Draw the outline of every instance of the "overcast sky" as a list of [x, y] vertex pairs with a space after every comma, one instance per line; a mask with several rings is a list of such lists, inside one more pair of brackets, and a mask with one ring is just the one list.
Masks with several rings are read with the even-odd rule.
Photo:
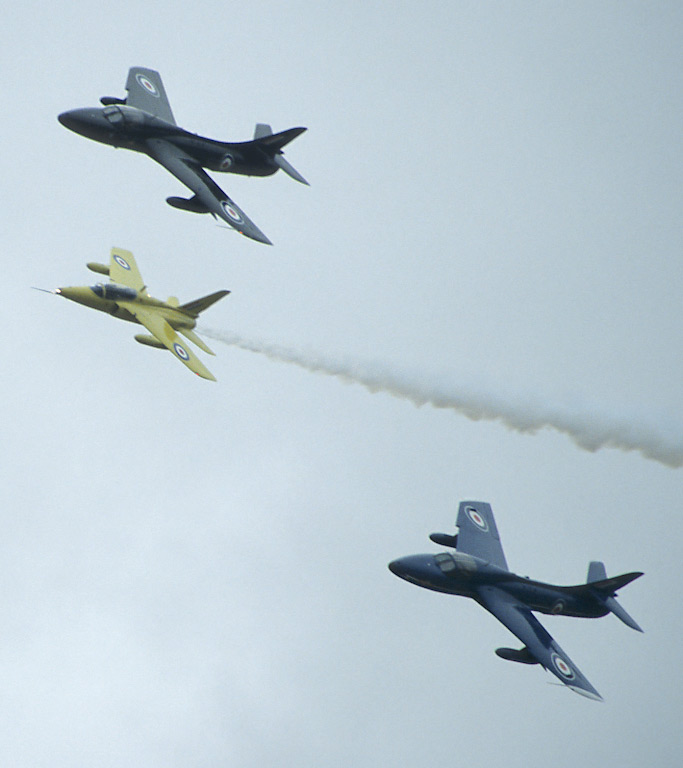
[[[523, 417], [549, 413], [609, 439], [617, 428], [635, 444], [675, 455], [683, 444], [681, 210], [681, 4], [676, 2], [164, 3], [29, 2], [8, 7], [3, 20], [4, 194], [3, 526], [0, 547], [0, 763], [16, 766], [308, 766], [549, 765], [681, 765], [681, 559], [683, 470], [613, 447], [589, 452], [553, 428], [522, 435], [496, 420], [471, 420], [453, 410], [422, 405], [211, 340], [218, 356], [205, 360], [219, 382], [203, 382], [166, 354], [134, 343], [134, 327], [30, 288], [95, 283], [84, 262], [107, 261], [113, 244], [133, 251], [152, 295], [190, 300], [224, 287], [233, 291], [201, 320], [214, 331], [353, 371], [369, 370], [418, 389], [479, 398], [494, 416], [505, 408]], [[553, 685], [542, 669], [503, 662], [493, 650], [517, 640], [474, 602], [421, 590], [392, 576], [385, 564], [402, 555], [439, 550], [426, 539], [430, 531], [451, 531], [460, 499], [490, 501], [512, 570], [560, 585], [583, 582], [589, 559], [604, 559], [609, 576], [640, 569], [647, 575], [619, 593], [621, 602], [646, 632], [635, 634], [613, 616], [594, 621], [542, 616], [543, 623], [606, 700], [599, 705]], [[310, 129], [287, 148], [287, 159], [312, 183], [309, 189], [280, 174], [267, 179], [214, 176], [275, 245], [266, 247], [163, 202], [186, 189], [148, 157], [92, 143], [62, 128], [56, 114], [123, 94], [127, 71], [133, 64], [159, 70], [179, 125], [219, 140], [249, 140], [256, 122]]]

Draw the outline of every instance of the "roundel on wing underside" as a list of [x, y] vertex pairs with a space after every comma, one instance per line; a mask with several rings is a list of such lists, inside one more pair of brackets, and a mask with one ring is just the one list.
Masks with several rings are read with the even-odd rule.
[[138, 73], [136, 77], [137, 82], [150, 94], [155, 97], [159, 98], [159, 93], [156, 87], [144, 74]]
[[131, 270], [131, 268], [127, 261], [122, 257], [118, 254], [113, 254], [113, 258], [117, 263], [121, 267], [126, 270]]
[[477, 528], [483, 532], [488, 532], [488, 525], [485, 519], [474, 507], [469, 506], [464, 509], [468, 517], [474, 524]]
[[188, 353], [180, 344], [176, 342], [173, 345], [174, 350], [176, 353], [182, 360], [187, 361], [191, 358]]
[[238, 223], [242, 223], [243, 221], [242, 217], [235, 207], [225, 200], [220, 203], [223, 210], [232, 220]]
[[552, 661], [555, 667], [560, 673], [563, 677], [569, 680], [573, 679], [575, 677], [574, 672], [568, 663], [557, 653], [553, 652], [551, 656]]
[[222, 159], [219, 165], [219, 170], [223, 171], [228, 170], [232, 166], [234, 162], [234, 158], [230, 153], [226, 153]]

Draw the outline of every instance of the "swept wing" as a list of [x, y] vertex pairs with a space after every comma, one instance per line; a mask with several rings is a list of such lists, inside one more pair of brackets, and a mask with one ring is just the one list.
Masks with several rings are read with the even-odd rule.
[[150, 156], [170, 172], [195, 193], [195, 197], [191, 199], [192, 210], [214, 214], [245, 236], [266, 244], [272, 243], [246, 215], [209, 176], [198, 163], [179, 148], [162, 139], [148, 139], [146, 143]]
[[115, 247], [111, 249], [109, 272], [110, 279], [115, 283], [129, 287], [139, 292], [146, 288], [132, 253], [126, 250]]
[[472, 501], [465, 501], [460, 503], [457, 520], [458, 531], [457, 544], [458, 551], [465, 552], [506, 570], [508, 569], [491, 507], [488, 503]]
[[129, 71], [126, 86], [128, 93], [126, 103], [131, 106], [142, 110], [174, 125], [176, 124], [160, 75], [155, 70], [139, 67], [132, 67]]
[[203, 378], [215, 381], [214, 377], [197, 357], [188, 345], [182, 341], [180, 337], [165, 319], [155, 311], [145, 308], [134, 302], [118, 302], [119, 306], [127, 310], [179, 359], [183, 363], [192, 371]]
[[603, 700], [600, 695], [551, 636], [533, 615], [530, 609], [502, 590], [491, 586], [483, 586], [478, 589], [481, 604], [523, 642], [528, 652], [536, 661], [553, 674], [564, 684], [579, 694], [595, 700]]

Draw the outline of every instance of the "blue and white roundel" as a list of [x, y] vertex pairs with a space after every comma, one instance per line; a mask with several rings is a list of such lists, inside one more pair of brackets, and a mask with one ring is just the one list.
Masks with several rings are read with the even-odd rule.
[[187, 361], [191, 358], [188, 353], [180, 344], [176, 342], [173, 345], [174, 350], [176, 353], [182, 360]]
[[221, 205], [225, 213], [233, 220], [238, 223], [242, 223], [243, 220], [239, 213], [228, 201], [224, 200], [225, 201], [221, 201]]
[[474, 508], [469, 506], [464, 509], [466, 513], [469, 518], [481, 531], [486, 532], [489, 530], [488, 524], [481, 514]]
[[156, 97], [159, 97], [160, 94], [155, 86], [145, 75], [139, 73], [135, 76], [137, 81], [147, 92]]
[[567, 662], [562, 659], [557, 653], [553, 652], [551, 655], [551, 659], [555, 667], [560, 673], [563, 677], [569, 680], [573, 679], [575, 676], [573, 671]]
[[131, 268], [127, 261], [124, 258], [117, 254], [114, 254], [113, 258], [116, 263], [123, 268], [127, 270], [130, 270]]

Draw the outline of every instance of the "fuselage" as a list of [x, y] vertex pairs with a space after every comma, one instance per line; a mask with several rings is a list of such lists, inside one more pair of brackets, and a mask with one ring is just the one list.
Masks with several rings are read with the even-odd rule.
[[479, 601], [478, 589], [483, 586], [494, 586], [506, 592], [534, 611], [546, 614], [557, 614], [588, 618], [604, 616], [609, 612], [602, 601], [593, 595], [587, 585], [559, 586], [531, 580], [517, 575], [471, 555], [455, 551], [440, 553], [436, 555], [416, 555], [400, 558], [391, 562], [388, 567], [394, 574], [416, 585], [439, 592], [470, 597]]
[[92, 140], [113, 146], [149, 154], [146, 142], [150, 139], [162, 139], [173, 144], [181, 149], [201, 166], [210, 170], [252, 176], [270, 176], [279, 169], [272, 155], [265, 151], [257, 141], [239, 142], [233, 143], [216, 141], [187, 131], [137, 108], [126, 105], [111, 105], [103, 108], [87, 108], [71, 110], [58, 115], [59, 122], [69, 129]]
[[123, 302], [130, 302], [146, 307], [152, 308], [175, 329], [193, 329], [196, 325], [196, 319], [168, 303], [148, 296], [141, 295], [133, 289], [113, 283], [90, 286], [66, 287], [56, 289], [56, 293], [70, 300], [129, 322], [140, 324], [133, 314], [119, 304]]

